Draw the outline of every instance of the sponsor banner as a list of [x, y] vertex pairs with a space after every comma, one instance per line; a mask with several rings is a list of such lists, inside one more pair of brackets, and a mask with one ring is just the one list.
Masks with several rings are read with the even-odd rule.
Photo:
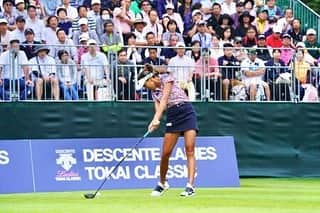
[[34, 191], [32, 169], [31, 156], [30, 149], [30, 145], [29, 141], [25, 140], [14, 141], [12, 140], [1, 140], [0, 143], [0, 193], [30, 192]]
[[[130, 150], [140, 138], [108, 138], [104, 139], [68, 139], [46, 140], [32, 140], [30, 146], [32, 153], [35, 191], [59, 191], [96, 189], [104, 179]], [[195, 152], [197, 161], [196, 187], [235, 187], [239, 186], [239, 177], [235, 152], [233, 137], [197, 137], [197, 143]], [[117, 170], [111, 174], [104, 187], [108, 189], [143, 188], [153, 188], [159, 179], [160, 172], [160, 168], [159, 164], [161, 155], [162, 138], [146, 138], [121, 164]], [[169, 170], [167, 176], [169, 183], [172, 187], [184, 187], [187, 181], [187, 169], [183, 138], [180, 138], [178, 143], [171, 156]]]

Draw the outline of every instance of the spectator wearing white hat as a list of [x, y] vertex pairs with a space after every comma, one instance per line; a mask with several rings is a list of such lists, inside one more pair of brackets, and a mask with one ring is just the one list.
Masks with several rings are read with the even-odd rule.
[[176, 49], [177, 55], [169, 60], [168, 67], [168, 72], [170, 72], [178, 82], [180, 87], [183, 89], [187, 89], [188, 90], [189, 100], [194, 101], [195, 99], [195, 90], [194, 86], [192, 82], [193, 75], [195, 71], [195, 61], [185, 54], [185, 44], [182, 42], [178, 42], [176, 45]]
[[110, 75], [109, 71], [108, 62], [106, 55], [102, 53], [97, 51], [97, 42], [93, 39], [89, 39], [87, 45], [88, 43], [88, 52], [84, 54], [83, 55], [81, 59], [81, 64], [83, 68], [83, 70], [85, 74], [85, 80], [87, 95], [88, 100], [92, 101], [98, 99], [98, 92], [97, 87], [100, 86], [107, 86], [108, 82], [110, 79]]
[[163, 16], [166, 12], [166, 6], [169, 2], [170, 3], [175, 6], [173, 6], [173, 7], [176, 13], [176, 9], [178, 8], [178, 0], [157, 0], [157, 6], [156, 6], [159, 17], [163, 17]]
[[101, 9], [101, 0], [91, 0], [91, 9], [88, 13], [88, 17], [92, 17], [93, 18], [97, 21], [100, 17]]
[[77, 9], [78, 13], [78, 17], [73, 20], [72, 24], [72, 28], [73, 32], [81, 30], [80, 29], [80, 27], [79, 20], [83, 18], [87, 19], [87, 24], [90, 30], [96, 30], [96, 20], [92, 17], [88, 16], [88, 12], [86, 7], [84, 6], [79, 6]]
[[3, 12], [0, 13], [0, 17], [2, 17], [7, 20], [8, 28], [11, 31], [15, 29], [16, 28], [15, 21], [16, 17], [18, 16], [14, 9], [14, 1], [12, 0], [3, 0], [3, 4], [2, 2], [3, 8]]
[[99, 45], [100, 43], [99, 39], [96, 33], [96, 31], [92, 30], [90, 30], [88, 24], [88, 20], [86, 18], [82, 18], [78, 20], [78, 22], [80, 29], [79, 31], [74, 32], [73, 36], [73, 40], [75, 45], [79, 45], [79, 36], [83, 34], [87, 34], [89, 38], [95, 40]]
[[6, 19], [1, 18], [0, 21], [0, 30], [1, 52], [6, 50], [9, 43], [11, 37], [11, 33], [8, 29], [8, 23]]
[[282, 46], [282, 42], [281, 35], [282, 31], [281, 27], [280, 27], [276, 25], [274, 25], [273, 30], [272, 28], [273, 32], [270, 36], [269, 35], [266, 39], [266, 42], [267, 46], [271, 47], [272, 48], [281, 48]]
[[26, 20], [27, 16], [27, 12], [25, 8], [25, 1], [23, 0], [15, 0], [15, 2], [16, 12], [17, 16], [23, 16]]
[[207, 33], [207, 29], [206, 24], [204, 20], [200, 20], [197, 24], [197, 33], [192, 36], [192, 41], [198, 40], [200, 42], [201, 48], [206, 48], [208, 49], [212, 47], [212, 41], [211, 43], [212, 37], [210, 33]]
[[174, 5], [172, 3], [168, 3], [165, 7], [166, 9], [166, 13], [162, 16], [169, 16], [170, 18], [171, 19], [176, 21], [178, 28], [180, 33], [183, 33], [184, 31], [184, 22], [183, 22], [181, 17], [179, 13], [174, 12]]
[[61, 3], [62, 1], [62, 5], [61, 5], [56, 9], [58, 10], [60, 8], [64, 8], [66, 9], [68, 18], [72, 19], [76, 19], [78, 16], [78, 12], [76, 8], [72, 6], [71, 7], [70, 0], [62, 0]]
[[320, 45], [317, 40], [317, 33], [315, 29], [309, 28], [306, 33], [305, 47], [307, 48], [308, 53], [312, 56], [315, 61], [317, 61], [320, 56], [320, 52], [319, 49]]
[[35, 36], [35, 40], [40, 42], [44, 41], [44, 28], [45, 28], [43, 20], [41, 20], [37, 17], [37, 13], [36, 10], [37, 10], [36, 6], [32, 5], [29, 5], [27, 10], [28, 12], [28, 16], [26, 20], [26, 28], [31, 28], [34, 32]]

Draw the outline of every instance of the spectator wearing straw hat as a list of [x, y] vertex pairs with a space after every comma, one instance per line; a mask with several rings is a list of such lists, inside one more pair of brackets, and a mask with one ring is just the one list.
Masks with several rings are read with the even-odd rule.
[[134, 26], [134, 30], [133, 32], [136, 36], [136, 45], [139, 46], [143, 46], [147, 44], [146, 39], [146, 34], [145, 30], [144, 30], [147, 24], [144, 20], [140, 19], [135, 19], [133, 26]]
[[49, 51], [50, 51], [48, 47], [42, 45], [35, 47], [35, 54], [37, 55], [30, 60], [31, 70], [34, 78], [36, 90], [36, 96], [37, 100], [41, 100], [44, 93], [44, 98], [47, 99], [46, 95], [46, 89], [48, 85], [51, 89], [51, 93], [50, 98], [52, 95], [55, 100], [59, 100], [59, 83], [56, 74], [56, 64], [55, 59], [48, 55]]
[[28, 59], [29, 60], [35, 56], [36, 56], [35, 52], [35, 48], [42, 43], [34, 40], [35, 36], [34, 31], [30, 28], [26, 28], [24, 32], [25, 38], [23, 42], [22, 43], [21, 50], [23, 50], [25, 52]]

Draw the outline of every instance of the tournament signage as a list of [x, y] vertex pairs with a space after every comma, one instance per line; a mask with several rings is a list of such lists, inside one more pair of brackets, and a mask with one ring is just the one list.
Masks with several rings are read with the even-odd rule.
[[[130, 151], [132, 146], [137, 142], [138, 138], [106, 138], [104, 139], [72, 139], [38, 140], [0, 141], [0, 193], [45, 191], [89, 190], [96, 189], [104, 178], [109, 175], [114, 166]], [[239, 187], [239, 178], [233, 137], [197, 137], [197, 144], [195, 152], [197, 163], [196, 187]], [[111, 176], [105, 185], [106, 189], [139, 188], [152, 188], [159, 179], [160, 171], [159, 163], [161, 155], [162, 138], [146, 138], [125, 160]], [[167, 178], [171, 187], [184, 187], [187, 180], [187, 170], [183, 139], [180, 138], [176, 148], [172, 154]], [[18, 180], [13, 184], [14, 176]], [[22, 176], [24, 181], [20, 182]]]

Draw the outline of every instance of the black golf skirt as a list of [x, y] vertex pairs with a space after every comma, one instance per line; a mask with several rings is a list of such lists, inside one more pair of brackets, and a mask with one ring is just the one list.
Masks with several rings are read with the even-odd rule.
[[196, 113], [191, 103], [189, 102], [184, 102], [172, 106], [167, 109], [166, 134], [167, 133], [176, 133], [178, 132], [183, 133], [188, 130], [196, 130], [198, 133], [198, 125], [197, 120]]

